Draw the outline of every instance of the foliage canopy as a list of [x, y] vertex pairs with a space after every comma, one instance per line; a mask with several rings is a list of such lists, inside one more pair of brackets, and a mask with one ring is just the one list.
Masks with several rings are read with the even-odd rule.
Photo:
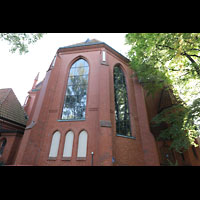
[[0, 39], [8, 41], [11, 46], [10, 52], [14, 53], [18, 50], [21, 56], [22, 53], [27, 53], [28, 51], [28, 45], [36, 42], [43, 37], [44, 34], [42, 33], [0, 33]]
[[[180, 105], [182, 109], [178, 109], [178, 112], [172, 112], [169, 114], [169, 110], [165, 110], [157, 115], [153, 120], [158, 126], [162, 122], [168, 123], [169, 127], [161, 132], [160, 138], [165, 139], [170, 139], [173, 141], [171, 147], [172, 148], [179, 152], [184, 149], [187, 149], [190, 145], [194, 144], [195, 139], [198, 137], [198, 133], [200, 113], [200, 61], [200, 33], [130, 33], [126, 35], [126, 44], [130, 44], [131, 48], [128, 54], [131, 61], [131, 68], [133, 68], [137, 76], [139, 81], [143, 86], [146, 91], [150, 94], [154, 94], [158, 90], [167, 86], [173, 89], [174, 94], [181, 97], [184, 102]], [[173, 110], [178, 108], [172, 107]], [[165, 115], [167, 111], [168, 115]]]

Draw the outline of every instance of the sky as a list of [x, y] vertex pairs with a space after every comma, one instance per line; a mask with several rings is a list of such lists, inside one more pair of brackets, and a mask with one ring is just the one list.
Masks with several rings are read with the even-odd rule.
[[28, 92], [32, 87], [34, 80], [39, 71], [39, 76], [38, 83], [43, 80], [50, 65], [55, 55], [58, 48], [61, 47], [70, 45], [81, 42], [85, 42], [88, 38], [91, 39], [96, 39], [106, 43], [107, 44], [123, 55], [127, 57], [128, 50], [130, 49], [130, 45], [125, 45], [125, 37], [126, 33], [47, 33], [39, 40], [34, 44], [29, 45], [29, 52], [25, 54], [20, 55], [18, 52], [14, 53], [9, 52], [10, 46], [7, 41], [0, 41], [0, 59], [1, 57], [0, 66], [0, 89], [5, 88], [12, 88], [14, 92], [22, 106], [23, 106], [25, 100], [28, 95]]

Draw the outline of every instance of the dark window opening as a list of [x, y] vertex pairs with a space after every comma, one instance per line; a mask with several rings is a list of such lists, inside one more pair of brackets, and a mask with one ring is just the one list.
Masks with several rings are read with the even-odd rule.
[[185, 161], [185, 158], [183, 153], [180, 153], [182, 160], [183, 161]]
[[193, 146], [192, 145], [193, 156], [194, 154], [195, 158], [198, 158], [195, 147]]
[[7, 142], [6, 138], [4, 138], [0, 145], [0, 157], [3, 153], [4, 149]]
[[128, 97], [126, 85], [126, 82], [124, 74], [122, 70], [119, 66], [115, 66], [117, 67], [114, 67], [114, 86], [115, 104], [115, 111], [116, 129], [116, 134], [118, 135], [129, 136], [129, 137], [131, 136], [130, 117], [128, 102]]
[[169, 146], [168, 146], [164, 144], [164, 145], [160, 147], [161, 158], [160, 165], [163, 166], [175, 165], [176, 162], [174, 154], [172, 150], [170, 150]]

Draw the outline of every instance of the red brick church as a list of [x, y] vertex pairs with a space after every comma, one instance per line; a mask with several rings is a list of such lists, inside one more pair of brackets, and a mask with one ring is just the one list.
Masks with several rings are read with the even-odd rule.
[[[150, 120], [162, 109], [164, 109], [176, 103], [172, 95], [165, 91], [161, 91], [157, 93], [156, 98], [146, 97], [145, 92], [132, 71], [129, 66], [129, 60], [110, 46], [103, 42], [94, 39], [90, 40], [89, 39], [84, 42], [59, 48], [56, 53], [43, 81], [37, 84], [38, 76], [35, 78], [33, 86], [29, 93], [24, 105], [24, 109], [28, 116], [28, 121], [18, 148], [11, 164], [16, 165], [49, 166], [119, 166], [150, 166], [167, 165], [167, 160], [173, 162], [177, 160], [179, 165], [200, 165], [200, 155], [199, 148], [195, 148], [191, 147], [184, 155], [179, 155], [169, 149], [169, 143], [155, 140], [155, 133], [150, 130]], [[2, 142], [0, 148], [8, 151], [9, 146]], [[4, 133], [3, 138], [7, 138]], [[3, 157], [4, 151], [0, 157]], [[8, 160], [4, 160], [5, 164]]]

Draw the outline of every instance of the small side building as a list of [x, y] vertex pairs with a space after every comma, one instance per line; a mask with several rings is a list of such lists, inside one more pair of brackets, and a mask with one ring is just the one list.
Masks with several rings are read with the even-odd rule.
[[27, 120], [27, 116], [22, 107], [16, 96], [11, 88], [8, 88], [4, 89], [0, 89], [0, 162], [1, 164], [10, 165], [14, 164], [14, 163], [20, 143], [26, 126]]

